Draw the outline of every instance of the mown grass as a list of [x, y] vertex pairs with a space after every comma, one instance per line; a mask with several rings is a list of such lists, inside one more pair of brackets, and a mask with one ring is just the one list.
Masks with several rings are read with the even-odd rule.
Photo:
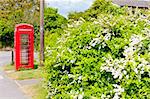
[[32, 69], [23, 69], [19, 71], [15, 71], [15, 67], [12, 65], [6, 65], [8, 66], [4, 66], [3, 69], [5, 72], [6, 70], [6, 73], [8, 76], [9, 77], [12, 79], [19, 80], [31, 79], [35, 79], [42, 78], [42, 68]]
[[20, 80], [31, 79], [35, 79], [42, 78], [42, 74], [40, 69], [35, 69], [37, 70], [25, 70], [13, 72], [7, 73], [9, 77], [16, 80]]
[[15, 70], [13, 69], [15, 69], [14, 65], [9, 64], [9, 65], [4, 66], [1, 68], [5, 71]]
[[37, 84], [28, 86], [24, 86], [22, 87], [24, 91], [24, 93], [28, 95], [33, 99], [46, 99], [47, 92], [46, 89], [43, 88], [41, 83]]

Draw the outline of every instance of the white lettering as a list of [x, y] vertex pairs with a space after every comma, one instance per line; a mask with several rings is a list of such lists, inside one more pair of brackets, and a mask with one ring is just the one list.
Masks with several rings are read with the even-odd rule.
[[32, 29], [19, 29], [19, 31], [32, 31]]

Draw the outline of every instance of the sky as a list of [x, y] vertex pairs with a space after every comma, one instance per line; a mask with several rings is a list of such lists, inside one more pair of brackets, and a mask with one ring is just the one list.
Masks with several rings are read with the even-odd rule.
[[57, 8], [60, 14], [66, 17], [67, 17], [67, 16], [69, 12], [73, 12], [76, 11], [77, 12], [84, 11], [89, 8], [94, 0], [45, 0], [46, 6], [51, 7]]

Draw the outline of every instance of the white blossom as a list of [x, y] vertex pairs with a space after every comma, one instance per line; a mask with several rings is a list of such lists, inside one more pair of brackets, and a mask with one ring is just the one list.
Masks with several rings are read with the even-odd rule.
[[75, 60], [71, 60], [70, 63], [75, 63]]
[[78, 79], [81, 80], [82, 80], [82, 76], [79, 76]]
[[83, 95], [79, 94], [81, 95], [78, 95], [78, 99], [83, 99]]
[[111, 37], [111, 33], [107, 33], [104, 37], [104, 38], [106, 41], [110, 39]]
[[113, 92], [114, 90], [115, 94], [113, 98], [114, 99], [120, 99], [120, 96], [123, 91], [124, 93], [124, 88], [121, 88], [121, 86], [116, 84], [112, 85], [114, 86]]
[[101, 38], [94, 38], [90, 43], [91, 46], [94, 47], [98, 44], [100, 44], [101, 40]]
[[126, 78], [129, 79], [129, 75], [126, 75]]
[[119, 95], [115, 94], [113, 98], [114, 99], [120, 99]]
[[127, 72], [127, 71], [123, 70], [123, 72], [126, 76]]
[[133, 35], [135, 34], [132, 35], [130, 40], [131, 40], [130, 46], [132, 46], [136, 44], [137, 44], [143, 40], [143, 37], [138, 35]]
[[138, 73], [138, 71], [136, 67], [134, 70], [134, 71], [137, 75]]
[[101, 99], [105, 99], [106, 97], [106, 95], [102, 94], [101, 97]]

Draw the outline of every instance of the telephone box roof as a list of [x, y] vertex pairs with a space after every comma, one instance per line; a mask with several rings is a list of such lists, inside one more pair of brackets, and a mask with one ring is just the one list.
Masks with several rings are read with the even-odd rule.
[[28, 26], [33, 27], [33, 25], [25, 23], [20, 23], [22, 24], [16, 24], [15, 28], [16, 27], [18, 27], [24, 25]]

